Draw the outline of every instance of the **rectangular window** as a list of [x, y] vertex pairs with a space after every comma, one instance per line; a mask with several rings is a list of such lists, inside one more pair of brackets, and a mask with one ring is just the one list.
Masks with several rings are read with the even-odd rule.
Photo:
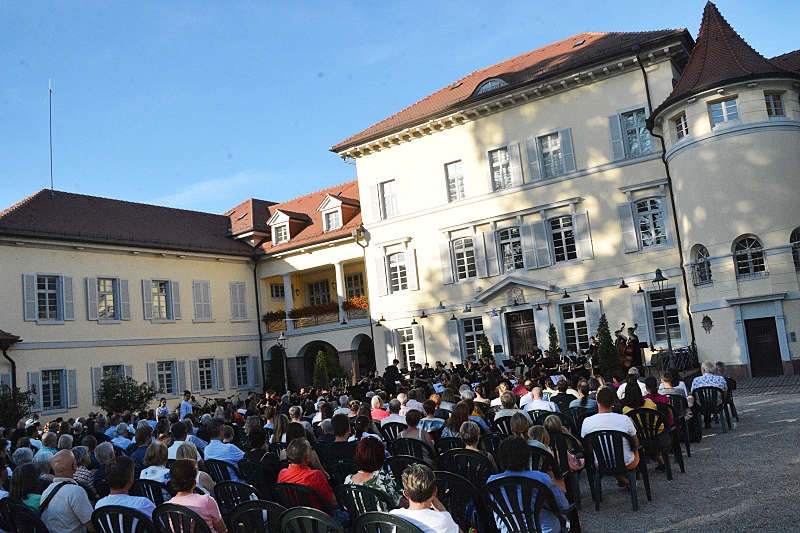
[[566, 304], [561, 306], [562, 322], [564, 329], [566, 346], [569, 351], [578, 352], [589, 348], [589, 337], [584, 304], [582, 303], [575, 303], [571, 304]]
[[172, 316], [171, 303], [169, 295], [169, 282], [165, 280], [152, 280], [152, 295], [153, 307], [152, 316], [153, 320], [169, 320]]
[[116, 279], [110, 278], [97, 278], [97, 291], [98, 297], [97, 299], [98, 311], [97, 315], [99, 320], [114, 320], [119, 318], [116, 302], [117, 302], [117, 292], [118, 288]]
[[274, 227], [274, 244], [279, 244], [284, 243], [289, 241], [289, 233], [288, 224], [284, 224], [282, 225]]
[[464, 334], [466, 356], [477, 355], [478, 351], [480, 337], [484, 334], [482, 319], [483, 318], [478, 317], [474, 318], [468, 318], [462, 319], [462, 327]]
[[641, 245], [643, 249], [660, 245], [666, 244], [665, 215], [661, 200], [656, 198], [651, 198], [635, 202], [635, 217], [637, 230]]
[[365, 295], [364, 280], [363, 273], [359, 273], [349, 274], [345, 276], [346, 296], [348, 298], [360, 297]]
[[200, 390], [209, 390], [213, 389], [213, 368], [214, 370], [213, 359], [208, 358], [198, 360], [199, 382], [199, 386]]
[[567, 215], [554, 218], [549, 220], [550, 232], [552, 241], [554, 261], [557, 263], [577, 259], [577, 252], [573, 228], [573, 221], [572, 216]]
[[312, 306], [320, 305], [330, 303], [330, 293], [328, 280], [323, 280], [307, 284], [308, 304]]
[[464, 182], [462, 168], [462, 163], [460, 160], [449, 163], [445, 165], [445, 173], [447, 186], [448, 202], [460, 200], [465, 198]]
[[270, 286], [270, 295], [271, 299], [278, 299], [283, 300], [285, 297], [285, 291], [283, 283], [271, 283]]
[[102, 372], [104, 377], [106, 376], [113, 375], [121, 379], [125, 376], [124, 365], [102, 365]]
[[716, 102], [709, 104], [709, 114], [712, 128], [720, 123], [732, 120], [738, 119], [738, 111], [736, 98], [733, 98]]
[[36, 275], [37, 289], [37, 298], [38, 316], [39, 320], [60, 320], [59, 304], [58, 276], [48, 276]]
[[679, 140], [689, 135], [688, 124], [685, 113], [683, 113], [677, 117], [673, 119], [673, 124], [675, 129], [676, 137]]
[[409, 327], [395, 330], [397, 340], [399, 360], [406, 362], [406, 368], [411, 368], [415, 361], [415, 353], [413, 333], [413, 329]]
[[237, 356], [235, 359], [235, 364], [236, 378], [237, 388], [244, 388], [249, 386], [249, 378], [248, 369], [249, 357], [245, 355], [246, 356]]
[[[654, 291], [648, 293], [650, 306], [651, 318], [652, 318], [656, 341], [666, 341], [667, 337], [667, 326], [669, 329], [670, 339], [679, 339], [681, 335], [675, 289], [666, 289], [662, 292]], [[666, 323], [665, 320], [665, 312], [666, 314]]]
[[159, 361], [157, 364], [157, 382], [160, 393], [168, 395], [172, 395], [176, 394], [174, 376], [175, 376], [174, 367], [174, 361]]
[[64, 371], [60, 370], [41, 370], [41, 394], [42, 410], [45, 411], [63, 409], [65, 406], [64, 398], [65, 394]]
[[379, 184], [379, 193], [383, 218], [384, 219], [390, 218], [395, 216], [398, 214], [396, 193], [395, 188], [395, 180], [388, 180], [390, 181], [383, 182]]
[[452, 246], [455, 263], [455, 272], [457, 281], [477, 277], [473, 239], [468, 237], [457, 239], [452, 241]]
[[504, 272], [520, 269], [524, 268], [524, 262], [519, 227], [511, 227], [497, 231], [497, 236], [499, 244], [500, 257]]
[[325, 227], [325, 231], [330, 231], [338, 229], [342, 227], [341, 214], [338, 209], [324, 214]]
[[650, 152], [652, 148], [652, 140], [650, 134], [645, 125], [646, 116], [644, 108], [620, 114], [622, 130], [628, 157], [636, 157]]
[[781, 94], [777, 93], [766, 93], [764, 94], [767, 113], [769, 117], [785, 117], [785, 112]]
[[405, 254], [402, 252], [398, 252], [389, 255], [387, 260], [390, 292], [396, 292], [408, 289], [407, 272], [405, 261]]
[[247, 291], [245, 282], [229, 282], [229, 288], [231, 304], [231, 320], [247, 320], [247, 306], [246, 297]]
[[489, 152], [489, 158], [491, 173], [492, 187], [494, 191], [510, 188], [512, 183], [510, 165], [509, 155], [507, 146]]
[[546, 179], [564, 174], [564, 163], [561, 148], [560, 136], [557, 132], [549, 135], [542, 136], [537, 139], [542, 160], [542, 178]]

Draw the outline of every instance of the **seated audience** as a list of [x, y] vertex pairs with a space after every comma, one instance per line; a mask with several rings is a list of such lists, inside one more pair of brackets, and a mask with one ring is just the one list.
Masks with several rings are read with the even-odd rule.
[[73, 453], [68, 450], [62, 450], [54, 455], [51, 462], [51, 466], [55, 477], [52, 484], [47, 487], [42, 494], [40, 504], [41, 519], [50, 531], [62, 533], [81, 533], [85, 531], [94, 532], [94, 528], [91, 522], [91, 516], [93, 509], [85, 490], [78, 485], [72, 478], [77, 466]]
[[198, 472], [196, 461], [189, 459], [181, 459], [174, 462], [170, 469], [170, 485], [176, 494], [167, 503], [180, 505], [188, 508], [200, 515], [213, 533], [226, 533], [227, 529], [215, 500], [207, 494], [194, 494]]
[[334, 441], [319, 447], [319, 453], [324, 464], [328, 464], [339, 459], [353, 460], [357, 445], [355, 441], [347, 442], [350, 435], [350, 423], [347, 415], [343, 414], [335, 414], [331, 420]]
[[426, 533], [464, 533], [453, 520], [450, 514], [436, 496], [437, 490], [435, 475], [430, 467], [420, 464], [412, 464], [405, 469], [402, 475], [403, 489], [403, 494], [409, 502], [408, 508], [391, 509], [390, 513], [400, 516], [412, 523]]
[[162, 442], [156, 441], [149, 445], [146, 452], [143, 460], [145, 467], [140, 474], [140, 479], [146, 479], [166, 484], [169, 479], [169, 468], [167, 468], [168, 455], [167, 448]]
[[347, 476], [343, 482], [347, 484], [362, 485], [380, 490], [390, 496], [395, 503], [395, 505], [399, 503], [400, 497], [396, 490], [393, 476], [383, 468], [385, 457], [385, 448], [381, 442], [373, 438], [364, 438], [359, 441], [355, 453], [355, 462], [359, 472]]
[[41, 496], [41, 491], [38, 477], [38, 473], [32, 462], [15, 467], [10, 485], [10, 497], [21, 502], [33, 511], [39, 513], [39, 507]]
[[436, 406], [435, 400], [427, 399], [422, 404], [425, 414], [424, 418], [420, 421], [420, 425], [426, 432], [433, 432], [443, 427], [445, 420], [435, 416]]
[[[628, 471], [637, 468], [640, 459], [638, 452], [639, 443], [635, 426], [630, 418], [624, 414], [614, 413], [612, 409], [616, 399], [616, 391], [611, 387], [605, 386], [598, 389], [596, 400], [598, 404], [598, 413], [584, 419], [581, 430], [581, 439], [593, 432], [603, 430], [613, 430], [625, 432], [632, 437], [632, 444], [626, 439], [622, 440], [624, 460]], [[619, 476], [618, 483], [622, 486], [628, 486], [628, 481], [625, 476]]]
[[230, 464], [235, 469], [229, 469], [230, 476], [233, 481], [242, 481], [237, 475], [235, 470], [238, 466], [238, 462], [243, 458], [244, 452], [234, 444], [226, 443], [222, 442], [224, 426], [221, 421], [214, 419], [209, 428], [211, 439], [204, 452], [204, 460], [218, 460]]
[[479, 443], [481, 435], [481, 431], [479, 426], [473, 421], [469, 420], [462, 423], [459, 431], [460, 437], [466, 449], [480, 453], [489, 459], [495, 472], [498, 469], [493, 455], [489, 452], [479, 448]]
[[109, 488], [109, 495], [102, 498], [95, 503], [95, 509], [110, 505], [127, 507], [141, 512], [151, 518], [156, 505], [150, 500], [144, 497], [134, 496], [129, 495], [128, 492], [134, 481], [134, 475], [135, 465], [132, 459], [126, 456], [116, 457], [107, 467], [107, 477]]
[[404, 416], [400, 415], [400, 412], [402, 405], [400, 401], [396, 399], [391, 399], [388, 404], [389, 409], [389, 415], [385, 417], [380, 420], [382, 426], [383, 426], [389, 423], [398, 423], [407, 424], [406, 420]]
[[532, 400], [526, 405], [526, 409], [528, 412], [536, 410], [541, 410], [553, 412], [559, 411], [558, 406], [553, 402], [543, 399], [543, 392], [541, 387], [534, 387], [531, 392]]

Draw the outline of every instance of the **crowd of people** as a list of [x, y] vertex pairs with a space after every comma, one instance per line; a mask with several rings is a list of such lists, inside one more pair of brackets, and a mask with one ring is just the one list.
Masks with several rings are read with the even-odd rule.
[[[595, 430], [622, 430], [632, 438], [623, 442], [626, 468], [635, 469], [641, 460], [636, 427], [627, 412], [641, 408], [656, 409], [674, 394], [686, 399], [687, 409], [681, 412], [671, 409], [658, 433], [666, 439], [677, 419], [689, 420], [693, 434], [702, 433], [691, 393], [700, 386], [719, 387], [722, 399], [732, 382], [724, 377], [724, 364], [703, 363], [701, 373], [687, 385], [676, 371], [665, 372], [660, 379], [640, 376], [637, 366], [607, 382], [582, 361], [554, 362], [547, 354], [529, 355], [498, 366], [493, 358], [469, 360], [464, 365], [417, 365], [402, 373], [396, 360], [382, 375], [370, 374], [354, 385], [324, 389], [306, 388], [282, 394], [269, 390], [262, 395], [252, 393], [243, 401], [216, 406], [213, 412], [204, 412], [187, 390], [181, 403], [171, 408], [163, 398], [157, 408], [135, 413], [92, 413], [77, 419], [43, 421], [35, 416], [3, 430], [0, 444], [0, 499], [6, 496], [36, 512], [51, 532], [94, 531], [90, 518], [93, 510], [110, 504], [130, 507], [151, 516], [156, 506], [150, 499], [127, 494], [137, 478], [161, 482], [169, 493], [167, 501], [196, 511], [214, 533], [228, 531], [214, 495], [215, 480], [204, 466], [211, 459], [230, 466], [227, 478], [253, 484], [265, 499], [273, 499], [275, 483], [295, 483], [314, 489], [321, 500], [314, 503], [343, 525], [352, 520], [333, 492], [338, 483], [361, 485], [382, 491], [394, 505], [394, 512], [426, 532], [455, 533], [462, 531], [437, 496], [434, 468], [441, 453], [437, 445], [445, 439], [459, 440], [459, 446], [483, 455], [493, 469], [486, 483], [509, 476], [529, 477], [550, 488], [556, 507], [541, 510], [543, 531], [561, 531], [564, 513], [572, 524], [579, 522], [562, 474], [531, 468], [532, 447], [554, 455], [552, 442], [556, 435], [573, 433], [577, 442]], [[416, 439], [424, 444], [420, 460], [399, 472], [392, 472], [388, 465], [394, 439]], [[565, 424], [559, 413], [568, 413], [579, 407], [584, 414], [577, 424]], [[338, 480], [333, 464], [352, 461], [353, 469]], [[498, 432], [507, 436], [494, 446], [486, 446], [486, 437]], [[569, 466], [581, 469], [585, 460], [576, 449]], [[619, 475], [618, 485], [627, 486], [628, 478]], [[656, 471], [665, 468], [659, 456]]]

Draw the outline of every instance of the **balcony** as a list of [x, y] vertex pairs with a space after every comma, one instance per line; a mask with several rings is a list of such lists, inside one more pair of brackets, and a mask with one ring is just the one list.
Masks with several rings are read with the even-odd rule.
[[[268, 332], [276, 332], [285, 331], [287, 322], [292, 321], [295, 330], [327, 324], [339, 323], [339, 311], [337, 302], [333, 302], [325, 304], [297, 308], [290, 310], [288, 320], [284, 311], [274, 311], [266, 313], [262, 318], [266, 325]], [[346, 314], [348, 320], [367, 319], [369, 315], [368, 301], [365, 296], [349, 298], [344, 301], [342, 306]]]

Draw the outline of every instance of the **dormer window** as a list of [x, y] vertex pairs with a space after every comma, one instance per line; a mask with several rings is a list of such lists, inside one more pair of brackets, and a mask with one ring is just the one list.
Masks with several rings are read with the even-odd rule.
[[289, 240], [289, 231], [288, 224], [281, 224], [283, 225], [273, 226], [273, 244], [276, 245], [288, 242]]
[[475, 95], [478, 95], [487, 93], [508, 85], [505, 81], [499, 78], [491, 78], [481, 83], [475, 91]]
[[324, 231], [327, 232], [333, 231], [341, 228], [342, 224], [341, 209], [336, 209], [334, 210], [323, 213], [324, 225]]

